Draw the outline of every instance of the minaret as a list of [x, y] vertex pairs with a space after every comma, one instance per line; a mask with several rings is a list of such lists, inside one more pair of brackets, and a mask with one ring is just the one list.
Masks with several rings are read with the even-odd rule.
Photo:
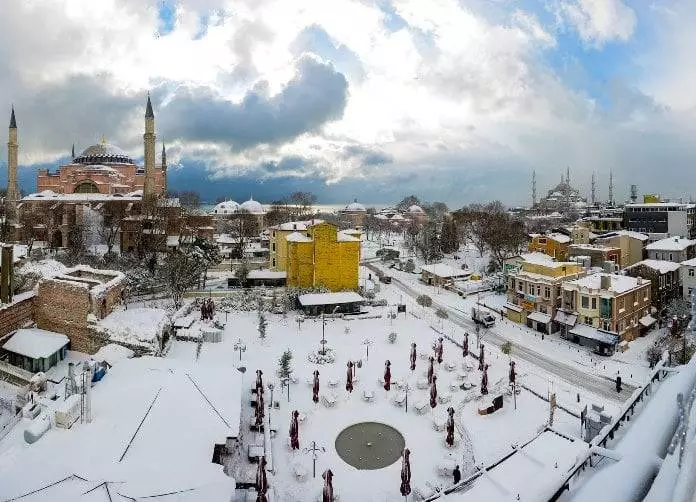
[[155, 122], [154, 115], [149, 93], [148, 92], [145, 119], [145, 134], [143, 135], [144, 143], [144, 152], [145, 176], [143, 190], [143, 201], [156, 199], [155, 168], [155, 143], [156, 139], [155, 132]]
[[18, 144], [17, 127], [14, 108], [12, 106], [11, 117], [9, 127], [8, 156], [8, 179], [6, 195], [6, 212], [8, 221], [16, 221], [17, 217], [17, 202], [19, 199], [19, 191], [17, 185]]
[[75, 158], [75, 145], [73, 142], [71, 152], [71, 159], [74, 160]]
[[163, 187], [163, 194], [166, 195], [167, 191], [167, 166], [166, 151], [166, 147], [164, 142], [162, 147], [161, 164], [162, 173]]
[[610, 169], [609, 182], [609, 190], [608, 194], [609, 198], [609, 205], [612, 206], [614, 205], [613, 186], [613, 170]]
[[569, 166], [567, 166], [566, 175], [566, 184], [570, 186], [570, 173]]
[[593, 170], [591, 180], [591, 203], [593, 207], [596, 203], [596, 180], [595, 173]]
[[533, 209], [536, 205], [536, 199], [537, 201], [536, 192], [536, 174], [535, 170], [533, 170], [532, 179], [532, 207]]

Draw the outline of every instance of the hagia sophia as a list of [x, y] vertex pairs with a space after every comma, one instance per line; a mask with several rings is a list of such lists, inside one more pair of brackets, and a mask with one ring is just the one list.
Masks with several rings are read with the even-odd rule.
[[[20, 198], [17, 183], [18, 151], [18, 129], [14, 106], [11, 112], [8, 147], [8, 183], [5, 201], [8, 240], [21, 240], [22, 233], [33, 232], [37, 240], [44, 240], [52, 247], [67, 247], [75, 237], [74, 229], [86, 226], [96, 218], [101, 220], [97, 226], [108, 227], [118, 219], [119, 249], [132, 251], [149, 246], [162, 247], [167, 243], [177, 242], [182, 235], [212, 237], [213, 229], [211, 219], [196, 215], [186, 215], [180, 207], [177, 200], [167, 198], [167, 168], [166, 151], [163, 144], [160, 165], [156, 164], [155, 116], [149, 94], [146, 104], [143, 140], [144, 148], [144, 165], [140, 166], [124, 151], [103, 139], [99, 144], [91, 145], [78, 155], [73, 154], [71, 163], [59, 166], [55, 172], [45, 169], [37, 172], [37, 192]], [[42, 215], [39, 221], [26, 222], [23, 214]], [[34, 228], [25, 228], [30, 223]]]

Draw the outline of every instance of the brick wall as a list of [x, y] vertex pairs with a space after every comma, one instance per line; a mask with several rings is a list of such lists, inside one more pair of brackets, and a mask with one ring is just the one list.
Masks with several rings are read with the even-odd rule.
[[55, 280], [44, 280], [39, 282], [35, 313], [35, 320], [38, 327], [44, 329], [64, 334], [70, 339], [70, 349], [92, 354], [102, 345], [95, 343], [87, 324], [87, 317], [90, 311], [90, 298], [88, 289], [67, 282]]
[[20, 328], [33, 319], [34, 315], [34, 306], [35, 294], [18, 295], [13, 303], [6, 305], [0, 306], [0, 336], [3, 336], [15, 330]]

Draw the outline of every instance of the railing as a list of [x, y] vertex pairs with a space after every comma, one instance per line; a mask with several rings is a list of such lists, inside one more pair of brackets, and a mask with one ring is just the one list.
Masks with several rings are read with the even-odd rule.
[[11, 420], [0, 428], [0, 442], [5, 437], [22, 418], [22, 413], [20, 412], [14, 416]]
[[34, 374], [25, 370], [12, 365], [4, 361], [0, 361], [0, 372], [3, 372], [17, 379], [19, 379], [28, 383], [30, 381]]

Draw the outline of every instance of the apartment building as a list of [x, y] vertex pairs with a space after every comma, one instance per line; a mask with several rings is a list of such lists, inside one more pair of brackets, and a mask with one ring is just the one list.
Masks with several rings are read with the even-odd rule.
[[696, 240], [687, 239], [679, 236], [675, 236], [659, 240], [651, 243], [646, 246], [647, 255], [648, 259], [657, 260], [664, 260], [679, 263], [696, 257]]
[[559, 261], [566, 261], [568, 256], [568, 247], [571, 241], [570, 237], [564, 234], [556, 232], [545, 234], [530, 234], [531, 240], [527, 249], [531, 252], [540, 252], [552, 257]]
[[544, 333], [552, 333], [558, 330], [558, 325], [554, 320], [556, 311], [561, 305], [561, 295], [563, 282], [570, 279], [576, 279], [584, 275], [585, 271], [579, 264], [572, 262], [551, 262], [547, 260], [532, 257], [522, 262], [520, 270], [511, 270], [508, 277], [508, 288], [506, 310], [509, 319]]
[[[651, 298], [651, 282], [643, 278], [604, 273], [596, 273], [571, 281], [566, 281], [563, 285], [563, 293], [562, 304], [565, 312], [574, 312], [577, 316], [577, 322], [586, 326], [597, 328], [605, 333], [614, 333], [622, 340], [632, 340], [641, 334], [641, 320], [650, 314]], [[568, 334], [574, 333], [571, 328]]]

